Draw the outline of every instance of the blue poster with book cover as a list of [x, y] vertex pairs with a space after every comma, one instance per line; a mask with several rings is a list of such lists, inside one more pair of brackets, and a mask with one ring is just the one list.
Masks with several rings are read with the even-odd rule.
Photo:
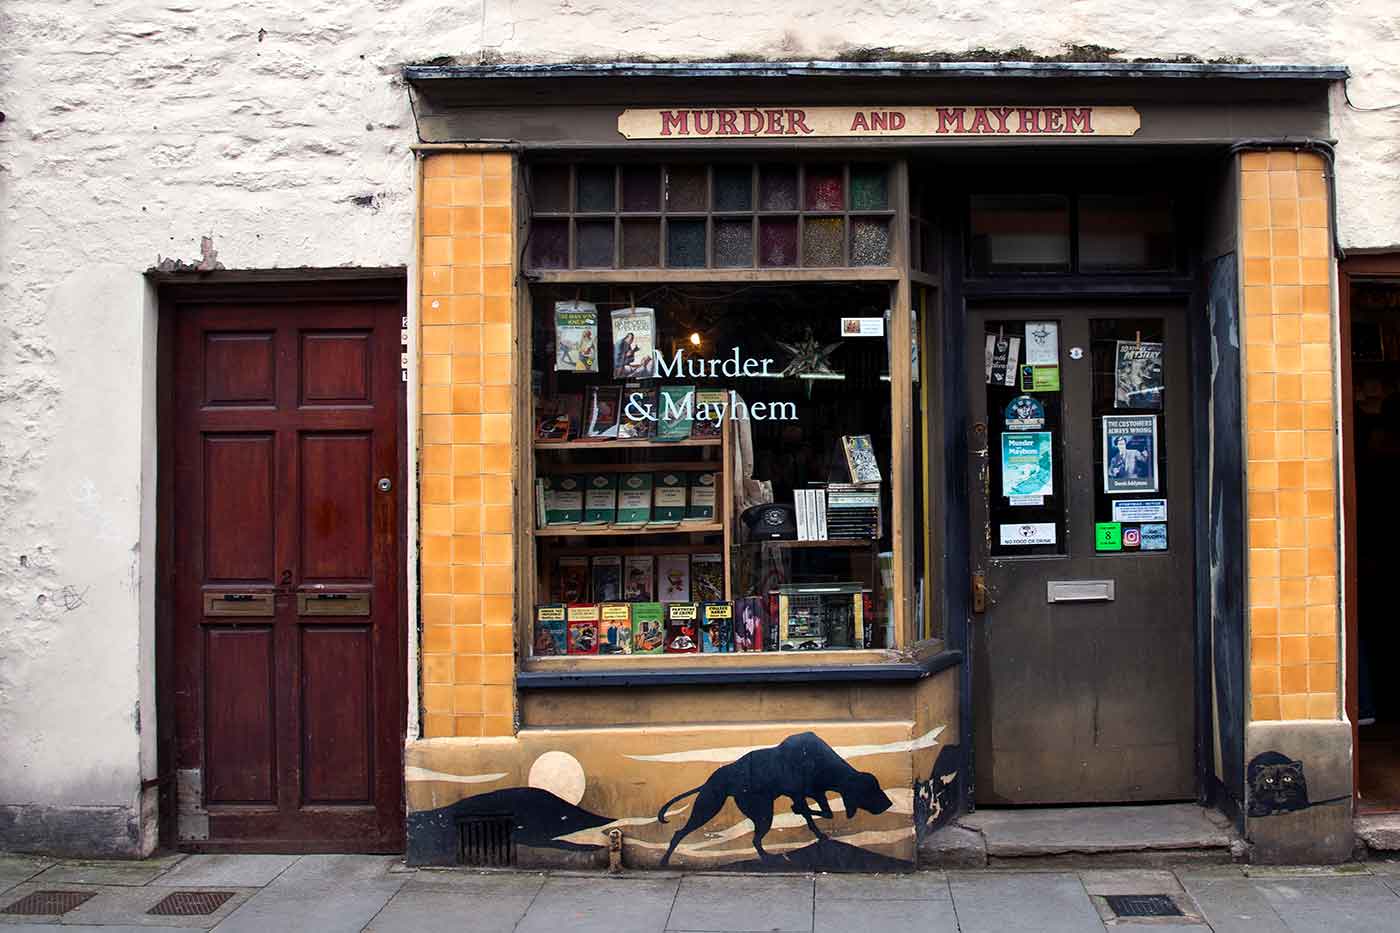
[[1050, 496], [1054, 494], [1052, 433], [1048, 431], [1003, 432], [1001, 439], [1002, 494], [1007, 497], [1034, 496]]

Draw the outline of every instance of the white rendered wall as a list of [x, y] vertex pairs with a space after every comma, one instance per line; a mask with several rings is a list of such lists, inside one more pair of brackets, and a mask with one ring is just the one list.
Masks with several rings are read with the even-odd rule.
[[[20, 812], [93, 805], [136, 811], [140, 780], [155, 775], [151, 649], [154, 535], [154, 295], [141, 274], [163, 256], [195, 261], [207, 235], [225, 268], [389, 266], [412, 260], [412, 116], [399, 68], [436, 58], [558, 61], [582, 58], [828, 57], [857, 48], [887, 47], [906, 52], [1028, 49], [1045, 55], [1088, 44], [1118, 48], [1123, 57], [1231, 57], [1259, 63], [1346, 64], [1352, 68], [1351, 99], [1363, 108], [1400, 104], [1400, 5], [1391, 0], [1233, 0], [1082, 0], [1069, 4], [986, 0], [658, 3], [653, 0], [492, 0], [488, 3], [169, 0], [162, 2], [7, 0], [0, 8], [0, 414], [0, 844]], [[1338, 96], [1332, 117], [1339, 152], [1340, 238], [1348, 248], [1400, 247], [1400, 109], [1364, 114], [1347, 109]]]

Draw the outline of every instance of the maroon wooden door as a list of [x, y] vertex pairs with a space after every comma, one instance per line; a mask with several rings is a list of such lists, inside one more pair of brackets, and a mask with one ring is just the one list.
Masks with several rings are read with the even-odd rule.
[[[312, 301], [179, 305], [173, 316], [174, 489], [169, 535], [173, 556], [173, 669], [179, 841], [200, 847], [308, 851], [399, 851], [403, 840], [402, 759], [405, 699], [400, 601], [403, 510], [400, 440], [404, 394], [399, 372], [401, 307], [398, 302]], [[207, 813], [207, 840], [197, 838]]]

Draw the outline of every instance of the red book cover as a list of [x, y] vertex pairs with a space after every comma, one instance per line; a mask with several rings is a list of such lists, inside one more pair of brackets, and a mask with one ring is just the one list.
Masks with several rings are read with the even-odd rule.
[[597, 655], [599, 647], [599, 607], [595, 604], [572, 604], [567, 607], [567, 651], [569, 655]]

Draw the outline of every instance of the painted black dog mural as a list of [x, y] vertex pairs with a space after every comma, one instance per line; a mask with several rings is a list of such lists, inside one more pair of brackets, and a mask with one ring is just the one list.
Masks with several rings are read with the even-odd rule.
[[694, 794], [696, 798], [689, 819], [673, 836], [660, 864], [666, 866], [682, 840], [717, 816], [732, 796], [737, 807], [754, 825], [752, 841], [760, 860], [770, 859], [761, 842], [773, 824], [775, 802], [781, 797], [790, 799], [792, 811], [804, 819], [809, 830], [820, 842], [829, 838], [816, 824], [808, 800], [815, 801], [821, 818], [834, 818], [827, 796], [829, 792], [839, 793], [849, 820], [861, 809], [878, 815], [893, 806], [874, 774], [857, 771], [816, 734], [805, 732], [788, 737], [775, 747], [755, 750], [715, 770], [703, 784], [675, 796], [658, 810], [658, 822], [667, 823], [666, 812], [676, 803]]

